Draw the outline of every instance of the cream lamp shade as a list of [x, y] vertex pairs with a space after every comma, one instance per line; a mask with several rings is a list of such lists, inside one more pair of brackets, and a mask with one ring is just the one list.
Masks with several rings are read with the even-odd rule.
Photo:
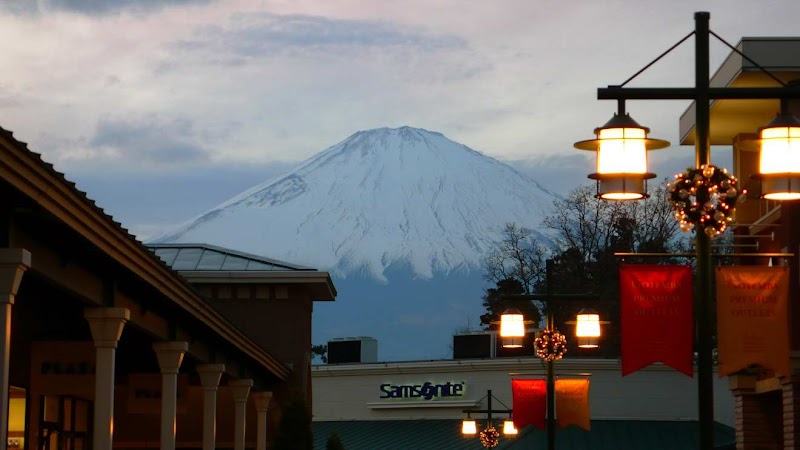
[[522, 340], [525, 335], [525, 321], [522, 313], [518, 310], [513, 308], [509, 308], [501, 314], [500, 329], [500, 336], [502, 340], [504, 348], [518, 348], [522, 347]]
[[462, 430], [461, 428], [462, 435], [469, 436], [477, 434], [477, 428], [476, 421], [471, 419], [464, 419], [462, 422]]
[[648, 172], [647, 151], [664, 148], [670, 145], [667, 141], [648, 138], [649, 129], [640, 125], [621, 108], [620, 113], [616, 114], [603, 126], [595, 129], [596, 139], [581, 141], [574, 144], [576, 149], [596, 151], [596, 172], [589, 175], [589, 178], [597, 180], [597, 198], [609, 200], [634, 200], [648, 197], [645, 180], [656, 177], [654, 173]]
[[503, 426], [503, 434], [506, 436], [516, 436], [518, 433], [518, 431], [514, 426], [513, 420], [509, 419], [505, 420]]
[[770, 200], [795, 200], [800, 199], [800, 119], [790, 113], [780, 113], [771, 122], [759, 130], [760, 153], [759, 158], [759, 174], [753, 177], [761, 180], [761, 197]]
[[595, 311], [590, 309], [583, 309], [576, 315], [576, 335], [578, 342], [578, 346], [582, 348], [597, 348], [599, 345], [599, 339], [601, 335], [601, 323], [599, 314]]

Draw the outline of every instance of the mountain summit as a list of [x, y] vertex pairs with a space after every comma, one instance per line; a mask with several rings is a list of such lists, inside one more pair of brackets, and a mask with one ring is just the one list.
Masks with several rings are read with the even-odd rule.
[[550, 209], [555, 196], [535, 182], [505, 164], [446, 138], [440, 133], [409, 127], [376, 129], [358, 132], [307, 160], [290, 172], [253, 187], [159, 238], [157, 242], [203, 242], [246, 251], [330, 271], [337, 275], [365, 274], [383, 281], [389, 267], [408, 267], [418, 279], [478, 267], [497, 241], [506, 221], [536, 227]]

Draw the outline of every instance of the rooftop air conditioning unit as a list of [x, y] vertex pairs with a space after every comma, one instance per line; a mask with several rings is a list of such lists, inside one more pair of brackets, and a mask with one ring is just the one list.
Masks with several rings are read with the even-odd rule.
[[486, 330], [488, 331], [458, 333], [453, 336], [453, 359], [462, 359], [493, 358], [496, 356], [497, 338], [497, 332], [492, 330]]
[[377, 340], [371, 337], [362, 337], [335, 338], [328, 341], [327, 354], [327, 364], [353, 363], [373, 363], [377, 362]]

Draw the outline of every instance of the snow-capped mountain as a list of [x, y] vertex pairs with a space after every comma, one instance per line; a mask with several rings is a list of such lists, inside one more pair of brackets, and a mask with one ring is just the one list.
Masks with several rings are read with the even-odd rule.
[[356, 274], [366, 275], [385, 281], [388, 268], [399, 265], [409, 267], [415, 277], [423, 279], [460, 270], [476, 269], [495, 244], [505, 223], [512, 222], [535, 228], [551, 208], [555, 195], [507, 165], [453, 141], [438, 133], [410, 127], [376, 129], [358, 132], [309, 159], [293, 170], [250, 189], [159, 238], [157, 242], [201, 242], [232, 248], [329, 271], [341, 277]]

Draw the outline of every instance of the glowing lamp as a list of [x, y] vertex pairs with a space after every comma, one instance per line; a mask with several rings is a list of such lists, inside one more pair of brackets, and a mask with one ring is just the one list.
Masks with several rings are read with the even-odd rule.
[[462, 422], [462, 430], [461, 428], [462, 435], [471, 436], [477, 434], [477, 428], [476, 421], [471, 419], [464, 419]]
[[596, 311], [589, 309], [583, 309], [576, 315], [576, 332], [575, 332], [578, 342], [578, 346], [582, 348], [597, 348], [599, 345], [599, 339], [601, 335], [601, 323], [599, 315]]
[[504, 421], [503, 428], [503, 434], [506, 436], [516, 436], [518, 433], [518, 431], [514, 426], [513, 420], [509, 419], [508, 419]]
[[500, 335], [503, 341], [503, 348], [518, 348], [522, 347], [522, 340], [525, 335], [525, 323], [523, 315], [519, 310], [513, 308], [509, 308], [501, 314], [500, 329]]
[[795, 200], [800, 199], [800, 119], [787, 112], [781, 112], [771, 122], [759, 130], [760, 156], [759, 174], [753, 177], [761, 180], [761, 197], [770, 200]]
[[606, 124], [594, 130], [597, 139], [581, 141], [574, 144], [576, 149], [596, 151], [596, 172], [589, 175], [589, 178], [597, 180], [597, 198], [609, 200], [634, 200], [648, 197], [645, 180], [656, 177], [654, 173], [648, 172], [647, 163], [647, 151], [665, 148], [670, 145], [668, 141], [648, 138], [649, 129], [640, 125], [624, 111], [624, 105], [620, 104], [620, 112], [616, 114]]

